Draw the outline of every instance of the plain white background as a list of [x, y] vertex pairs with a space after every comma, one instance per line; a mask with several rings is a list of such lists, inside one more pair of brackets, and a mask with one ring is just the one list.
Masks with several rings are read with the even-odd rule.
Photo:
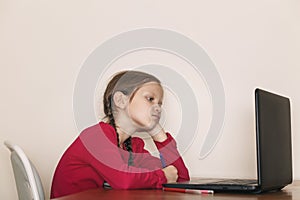
[[[199, 159], [199, 147], [201, 143], [201, 133], [183, 155], [192, 176], [255, 177], [254, 132], [253, 91], [255, 87], [261, 87], [290, 97], [292, 104], [292, 119], [294, 166], [294, 179], [300, 179], [300, 155], [299, 138], [300, 96], [298, 91], [300, 66], [299, 54], [300, 50], [300, 3], [296, 0], [263, 0], [241, 1], [237, 0], [219, 1], [160, 1], [156, 0], [132, 1], [112, 1], [30, 0], [26, 1], [14, 0], [1, 0], [0, 5], [0, 56], [0, 89], [1, 93], [0, 116], [1, 125], [0, 130], [0, 195], [1, 199], [18, 199], [9, 157], [9, 153], [3, 144], [3, 140], [9, 140], [20, 145], [35, 164], [42, 177], [47, 198], [49, 194], [52, 176], [58, 160], [66, 148], [79, 134], [74, 121], [72, 103], [74, 85], [82, 64], [92, 51], [109, 38], [117, 34], [134, 29], [146, 27], [154, 27], [176, 31], [190, 38], [202, 47], [213, 61], [222, 79], [226, 97], [226, 118], [222, 134], [212, 153], [204, 159]], [[167, 57], [163, 57], [165, 63], [170, 63]], [[205, 124], [210, 122], [204, 119]]]

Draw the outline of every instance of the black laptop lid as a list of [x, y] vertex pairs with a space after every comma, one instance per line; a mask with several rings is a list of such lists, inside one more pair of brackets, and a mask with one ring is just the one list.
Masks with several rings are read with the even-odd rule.
[[256, 108], [256, 123], [257, 143], [258, 182], [262, 190], [265, 190], [282, 187], [292, 182], [292, 157], [291, 134], [291, 126], [290, 103], [289, 99], [257, 88], [255, 92]]

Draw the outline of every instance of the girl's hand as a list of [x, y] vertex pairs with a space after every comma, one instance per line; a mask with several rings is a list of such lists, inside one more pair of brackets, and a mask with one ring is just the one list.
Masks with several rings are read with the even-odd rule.
[[170, 165], [162, 169], [166, 177], [167, 181], [167, 183], [169, 183], [176, 182], [178, 177], [178, 172], [177, 168], [172, 165]]
[[151, 136], [154, 141], [161, 142], [165, 141], [167, 138], [167, 136], [164, 130], [160, 124], [158, 122], [152, 129], [148, 131], [149, 135], [151, 135]]
[[153, 136], [152, 137], [160, 133], [160, 132], [164, 132], [163, 128], [162, 127], [158, 122], [153, 128], [148, 131], [149, 135]]

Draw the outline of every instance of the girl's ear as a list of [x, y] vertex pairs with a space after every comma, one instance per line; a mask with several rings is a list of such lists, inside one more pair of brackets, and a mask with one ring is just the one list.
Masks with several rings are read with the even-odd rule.
[[113, 99], [115, 106], [121, 109], [124, 109], [125, 108], [127, 104], [128, 98], [126, 95], [119, 91], [118, 91], [114, 94]]

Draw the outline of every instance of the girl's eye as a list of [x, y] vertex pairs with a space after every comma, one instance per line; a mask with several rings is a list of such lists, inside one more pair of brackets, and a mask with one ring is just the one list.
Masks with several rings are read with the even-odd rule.
[[151, 102], [155, 99], [152, 97], [147, 97], [147, 100]]

